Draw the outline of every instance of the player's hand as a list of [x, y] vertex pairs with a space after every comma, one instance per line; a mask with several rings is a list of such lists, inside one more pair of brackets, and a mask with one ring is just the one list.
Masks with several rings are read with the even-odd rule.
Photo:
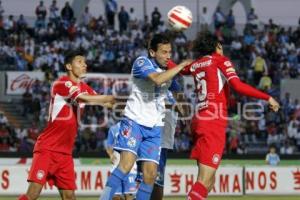
[[109, 102], [110, 103], [104, 103], [103, 106], [107, 108], [112, 109], [114, 106], [114, 104]]
[[279, 110], [280, 106], [278, 102], [272, 97], [270, 97], [268, 101], [269, 104], [271, 109], [276, 112]]
[[176, 65], [179, 66], [183, 69], [187, 66], [193, 62], [193, 60], [191, 59], [185, 59], [187, 60], [183, 60], [180, 64]]
[[117, 162], [117, 157], [113, 154], [112, 154], [108, 157], [110, 157], [110, 160], [112, 164], [115, 164], [116, 160]]

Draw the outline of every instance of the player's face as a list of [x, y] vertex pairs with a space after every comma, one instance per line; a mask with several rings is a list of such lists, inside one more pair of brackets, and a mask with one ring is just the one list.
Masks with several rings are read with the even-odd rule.
[[85, 57], [81, 56], [76, 56], [73, 60], [70, 66], [70, 72], [73, 73], [71, 74], [77, 78], [81, 78], [85, 75], [87, 70], [87, 66], [86, 62]]
[[151, 55], [153, 56], [160, 66], [165, 67], [166, 67], [169, 60], [170, 60], [172, 51], [170, 42], [169, 44], [159, 44], [157, 49], [158, 50], [152, 53], [155, 55]]

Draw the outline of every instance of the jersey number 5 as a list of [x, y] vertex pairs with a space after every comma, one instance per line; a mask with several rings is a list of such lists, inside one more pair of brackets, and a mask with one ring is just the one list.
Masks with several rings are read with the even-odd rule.
[[196, 89], [199, 93], [198, 97], [199, 101], [204, 101], [206, 99], [207, 95], [207, 83], [205, 79], [204, 80], [205, 74], [205, 72], [201, 72], [195, 75], [197, 76], [195, 77], [196, 81]]

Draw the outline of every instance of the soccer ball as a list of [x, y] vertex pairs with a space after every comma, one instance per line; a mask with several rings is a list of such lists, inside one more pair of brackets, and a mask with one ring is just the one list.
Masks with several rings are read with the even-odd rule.
[[189, 9], [184, 6], [181, 6], [179, 5], [174, 7], [168, 12], [167, 17], [168, 15], [168, 22], [171, 29], [175, 31], [181, 31], [185, 30], [191, 26], [192, 22], [192, 13]]

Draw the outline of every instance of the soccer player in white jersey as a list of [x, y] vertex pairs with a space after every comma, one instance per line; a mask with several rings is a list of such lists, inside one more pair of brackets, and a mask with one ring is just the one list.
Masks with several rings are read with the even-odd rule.
[[170, 59], [172, 50], [170, 40], [166, 35], [160, 34], [155, 34], [149, 43], [148, 52], [148, 57], [140, 56], [134, 61], [131, 74], [132, 78], [132, 88], [131, 93], [127, 101], [124, 113], [124, 117], [121, 121], [120, 128], [120, 133], [114, 149], [121, 152], [121, 156], [119, 165], [112, 173], [107, 182], [100, 200], [111, 200], [117, 188], [126, 177], [137, 160], [142, 162], [143, 180], [139, 186], [136, 196], [136, 200], [149, 200], [157, 174], [157, 168], [160, 156], [161, 128], [163, 124], [162, 119], [164, 118], [165, 108], [164, 99], [172, 78], [182, 70], [187, 65], [192, 62], [189, 60], [184, 61], [175, 67], [169, 70], [165, 70]]
[[[127, 200], [131, 200], [133, 199], [137, 189], [137, 184], [135, 180], [137, 175], [137, 167], [135, 163], [134, 165], [127, 177], [118, 188], [114, 195], [113, 200], [119, 200], [123, 199], [123, 197]], [[111, 126], [108, 132], [108, 134], [106, 142], [106, 148], [105, 146], [106, 151], [109, 156], [113, 166], [111, 171], [112, 171], [117, 167], [120, 160], [120, 155], [118, 151], [113, 150], [113, 146], [115, 145], [117, 138], [119, 134], [120, 127], [120, 123], [118, 123], [113, 126]]]

